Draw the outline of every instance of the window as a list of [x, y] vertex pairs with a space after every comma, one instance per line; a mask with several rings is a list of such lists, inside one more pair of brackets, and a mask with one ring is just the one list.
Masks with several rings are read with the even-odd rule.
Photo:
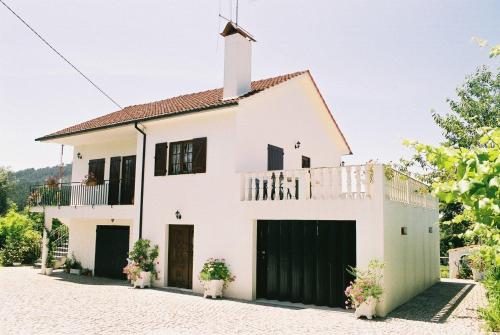
[[157, 143], [155, 146], [155, 153], [154, 176], [165, 176], [167, 171], [167, 153], [168, 143]]
[[200, 173], [206, 172], [206, 148], [207, 138], [198, 138], [192, 140], [176, 142], [171, 143], [170, 147], [169, 166], [169, 175]]
[[89, 165], [88, 176], [93, 176], [96, 180], [98, 185], [99, 184], [103, 184], [104, 182], [104, 175], [105, 159], [103, 158], [101, 159], [97, 159], [89, 160]]
[[311, 162], [309, 157], [303, 156], [302, 157], [302, 168], [310, 168], [311, 166]]

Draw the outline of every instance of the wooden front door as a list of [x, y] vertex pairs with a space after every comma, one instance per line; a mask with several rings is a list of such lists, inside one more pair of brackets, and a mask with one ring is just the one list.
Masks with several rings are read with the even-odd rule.
[[191, 289], [192, 287], [193, 250], [193, 240], [194, 226], [190, 225], [169, 225], [168, 268], [168, 286]]

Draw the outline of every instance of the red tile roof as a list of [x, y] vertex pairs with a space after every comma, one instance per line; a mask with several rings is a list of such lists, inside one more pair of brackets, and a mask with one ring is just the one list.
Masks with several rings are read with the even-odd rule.
[[252, 91], [241, 97], [229, 100], [223, 100], [223, 89], [221, 88], [200, 92], [183, 95], [154, 102], [126, 107], [121, 110], [63, 129], [35, 140], [40, 141], [66, 136], [77, 133], [117, 126], [162, 117], [166, 117], [177, 114], [200, 111], [208, 109], [237, 104], [240, 100], [308, 72], [309, 71], [302, 71], [251, 82]]
[[251, 82], [252, 90], [245, 95], [234, 99], [227, 100], [223, 100], [223, 89], [221, 88], [200, 92], [183, 95], [154, 102], [126, 107], [121, 110], [69, 127], [37, 139], [37, 142], [84, 132], [128, 124], [185, 113], [191, 113], [219, 107], [234, 105], [243, 99], [296, 77], [306, 73], [308, 74], [318, 93], [335, 126], [339, 132], [345, 144], [349, 154], [353, 154], [342, 132], [338, 126], [330, 110], [309, 71], [302, 71]]

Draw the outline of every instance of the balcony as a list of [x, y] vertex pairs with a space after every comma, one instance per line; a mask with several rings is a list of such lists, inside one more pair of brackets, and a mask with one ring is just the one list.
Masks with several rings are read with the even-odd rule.
[[30, 195], [28, 201], [30, 207], [38, 207], [55, 206], [59, 207], [66, 206], [82, 206], [123, 205], [134, 205], [134, 193], [135, 181], [126, 179], [113, 182], [105, 181], [100, 184], [89, 186], [79, 182], [65, 183], [61, 183], [53, 185], [38, 185], [30, 187]]
[[387, 166], [371, 164], [358, 165], [334, 167], [312, 168], [293, 170], [254, 172], [242, 173], [241, 178], [241, 201], [248, 202], [263, 202], [300, 201], [348, 199], [355, 200], [372, 199], [376, 190], [380, 190], [388, 200], [415, 206], [436, 209], [438, 204], [437, 200], [428, 191], [427, 185]]

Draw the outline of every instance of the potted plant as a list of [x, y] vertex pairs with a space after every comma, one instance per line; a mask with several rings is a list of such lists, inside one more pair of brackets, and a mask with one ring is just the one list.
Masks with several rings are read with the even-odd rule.
[[52, 249], [51, 251], [50, 249], [47, 254], [46, 260], [45, 263], [45, 275], [51, 276], [50, 275], [52, 274], [54, 265], [55, 265], [55, 260]]
[[138, 287], [142, 288], [146, 287], [151, 287], [151, 279], [158, 279], [158, 272], [155, 266], [157, 264], [156, 260], [159, 252], [158, 245], [151, 247], [151, 242], [146, 239], [139, 239], [134, 245], [133, 249], [129, 253], [129, 263], [123, 270], [129, 280], [131, 280], [133, 287]]
[[376, 305], [380, 301], [383, 291], [381, 284], [383, 264], [377, 260], [373, 260], [369, 262], [368, 269], [365, 270], [357, 268], [349, 267], [347, 271], [355, 277], [354, 282], [350, 281], [350, 285], [346, 288], [345, 293], [348, 298], [346, 302], [347, 307], [355, 308], [355, 317], [358, 318], [365, 315], [368, 319], [372, 319], [375, 314]]
[[93, 186], [97, 185], [97, 179], [93, 173], [92, 172], [87, 175], [86, 175], [82, 181], [82, 184], [86, 186]]
[[235, 280], [235, 276], [232, 275], [224, 259], [210, 258], [204, 264], [199, 276], [200, 281], [204, 284], [204, 298], [209, 296], [213, 299], [223, 296], [223, 290], [228, 287], [226, 286], [231, 282]]
[[467, 256], [467, 264], [472, 271], [473, 279], [475, 281], [479, 281], [483, 280], [485, 272], [489, 264], [492, 263], [495, 258], [494, 252], [492, 255], [492, 249], [486, 246], [482, 246]]
[[45, 182], [46, 186], [50, 188], [54, 188], [58, 186], [58, 178], [54, 176], [50, 176], [48, 177], [47, 177]]
[[64, 267], [66, 272], [72, 274], [80, 275], [81, 274], [82, 266], [80, 262], [78, 261], [74, 255], [73, 253], [70, 257], [65, 260]]

